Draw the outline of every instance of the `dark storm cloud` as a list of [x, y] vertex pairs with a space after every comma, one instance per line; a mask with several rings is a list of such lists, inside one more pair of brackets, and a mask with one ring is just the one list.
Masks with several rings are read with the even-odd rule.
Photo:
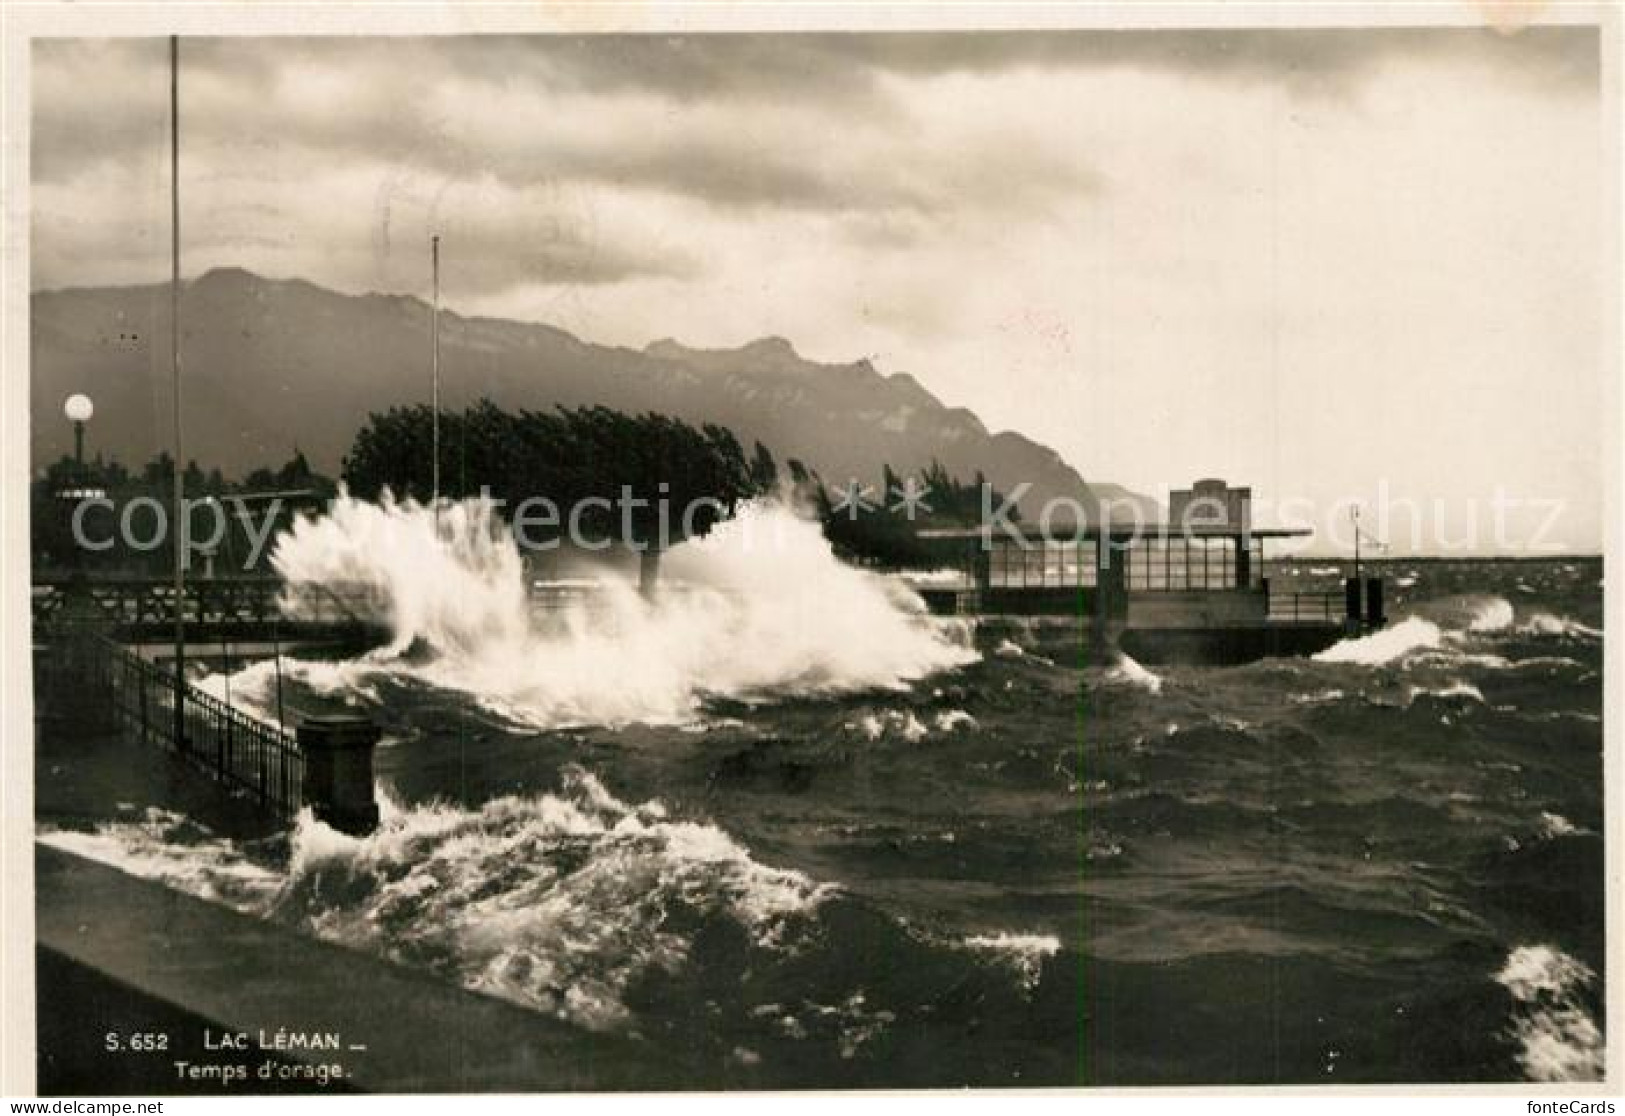
[[1537, 80], [1593, 88], [1597, 80], [1600, 38], [1594, 29], [1550, 27], [1507, 34], [1487, 29], [1181, 30], [902, 34], [858, 37], [847, 47], [831, 40], [830, 50], [852, 49], [873, 68], [917, 74], [994, 71], [1011, 68], [1128, 67], [1236, 80], [1340, 83], [1361, 76], [1388, 59], [1479, 60]]
[[1535, 27], [1505, 32], [1487, 28], [1294, 29], [1273, 30], [1088, 30], [552, 36], [478, 36], [442, 40], [446, 58], [468, 72], [498, 77], [538, 79], [550, 85], [598, 91], [627, 88], [658, 92], [681, 99], [723, 96], [815, 96], [847, 101], [878, 97], [884, 76], [995, 72], [1017, 68], [1128, 67], [1226, 79], [1336, 85], [1359, 76], [1389, 59], [1478, 60], [1534, 81], [1585, 90], [1596, 87], [1600, 58], [1599, 32], [1589, 27]]
[[156, 76], [162, 74], [165, 61], [162, 43], [155, 40], [37, 40], [32, 48], [31, 174], [35, 182], [64, 180], [96, 164], [130, 159], [148, 151], [165, 136], [164, 91]]
[[975, 208], [995, 202], [1031, 211], [1042, 207], [1047, 199], [1094, 190], [1098, 181], [1093, 173], [1032, 145], [990, 136], [951, 152], [911, 153], [906, 139], [874, 157], [842, 152], [835, 136], [823, 132], [794, 142], [772, 144], [721, 138], [688, 139], [680, 135], [655, 139], [643, 149], [591, 152], [570, 161], [571, 173], [603, 183], [657, 189], [724, 207], [848, 212], [902, 212], [930, 214], [956, 207]]
[[[1042, 221], [1113, 184], [1091, 148], [1061, 141], [1068, 105], [1055, 104], [1049, 122], [997, 97], [1021, 97], [1019, 80], [988, 91], [979, 110], [945, 128], [933, 77], [1107, 72], [1156, 73], [1183, 80], [1280, 86], [1300, 95], [1339, 98], [1398, 62], [1476, 64], [1493, 78], [1550, 93], [1596, 89], [1598, 38], [1592, 29], [1539, 28], [1505, 36], [1489, 30], [1217, 31], [562, 35], [184, 39], [181, 49], [186, 198], [196, 238], [213, 226], [222, 257], [235, 229], [257, 231], [234, 246], [263, 259], [278, 254], [287, 270], [367, 272], [389, 233], [370, 195], [406, 181], [420, 205], [452, 193], [442, 216], [480, 214], [462, 236], [488, 254], [481, 288], [498, 292], [540, 274], [583, 285], [690, 276], [712, 250], [683, 226], [687, 214], [739, 226], [772, 214], [827, 216], [826, 231], [873, 249], [922, 245], [944, 234]], [[34, 44], [32, 140], [37, 276], [61, 282], [88, 269], [138, 272], [160, 238], [167, 135], [167, 42], [156, 39], [44, 40]], [[560, 199], [593, 196], [618, 217], [599, 221]]]
[[[699, 263], [686, 247], [630, 231], [586, 205], [563, 203], [547, 191], [514, 191], [481, 183], [450, 182], [444, 190], [424, 189], [422, 182], [363, 179], [330, 195], [318, 181], [289, 200], [272, 189], [276, 204], [198, 186], [194, 175], [192, 194], [200, 200], [188, 209], [184, 236], [188, 271], [246, 262], [276, 274], [314, 275], [346, 289], [365, 290], [405, 257], [410, 268], [420, 251], [423, 214], [434, 213], [433, 227], [457, 245], [447, 268], [456, 270], [457, 290], [466, 297], [494, 296], [535, 282], [587, 288], [638, 279], [688, 279], [698, 274]], [[149, 282], [167, 250], [167, 209], [161, 188], [136, 197], [116, 188], [87, 189], [47, 184], [36, 187], [31, 216], [34, 228], [33, 283], [38, 290], [94, 282]]]
[[487, 210], [449, 216], [438, 226], [455, 245], [458, 261], [474, 261], [478, 266], [456, 264], [459, 289], [469, 296], [493, 295], [537, 281], [573, 286], [594, 286], [641, 278], [692, 278], [700, 272], [698, 261], [686, 251], [666, 245], [642, 244], [595, 219], [591, 213], [571, 212], [564, 220], [543, 203], [518, 202]]
[[[1508, 34], [1487, 29], [1221, 30], [465, 36], [188, 40], [184, 46], [190, 112], [204, 128], [251, 130], [258, 117], [297, 96], [300, 109], [277, 118], [283, 136], [332, 151], [354, 150], [375, 157], [475, 158], [495, 171], [533, 175], [544, 156], [551, 172], [675, 189], [726, 204], [851, 205], [856, 199], [819, 167], [815, 149], [799, 164], [752, 148], [748, 137], [702, 136], [685, 145], [661, 134], [623, 137], [657, 149], [643, 154], [551, 146], [543, 135], [504, 152], [458, 153], [489, 121], [453, 119], [420, 110], [441, 81], [454, 80], [474, 91], [643, 95], [671, 100], [675, 107], [775, 102], [814, 108], [858, 126], [890, 123], [906, 137], [907, 114], [888, 85], [890, 79], [1031, 69], [1126, 68], [1242, 82], [1281, 82], [1300, 92], [1336, 94], [1390, 60], [1477, 61], [1513, 77], [1556, 89], [1595, 90], [1598, 81], [1599, 37], [1592, 28], [1539, 27]], [[35, 175], [52, 180], [75, 172], [84, 161], [117, 159], [150, 145], [162, 127], [162, 86], [149, 79], [163, 61], [162, 40], [45, 42], [37, 45]], [[351, 76], [328, 103], [316, 104], [297, 87], [311, 67]]]
[[[204, 40], [184, 42], [182, 124], [189, 150], [229, 167], [255, 157], [314, 166], [361, 161], [405, 165], [442, 178], [493, 176], [518, 187], [548, 181], [663, 192], [726, 208], [820, 211], [933, 211], [990, 204], [1034, 206], [1097, 187], [1097, 175], [1031, 143], [996, 134], [969, 137], [945, 150], [912, 135], [904, 107], [889, 104], [852, 116], [841, 104], [769, 101], [772, 118], [747, 127], [730, 113], [768, 88], [783, 93], [818, 74], [853, 95], [862, 87], [849, 58], [835, 65], [828, 44], [787, 44], [779, 38], [730, 36], [724, 51], [694, 39], [526, 39]], [[101, 165], [143, 160], [156, 165], [167, 142], [163, 46], [152, 43], [52, 43], [36, 56], [35, 181], [60, 182]], [[657, 108], [670, 97], [722, 80], [729, 71], [739, 97]], [[550, 93], [592, 77], [622, 93], [567, 92], [571, 105], [549, 116]], [[623, 76], [665, 74], [663, 93], [642, 89], [629, 109]], [[824, 59], [787, 70], [769, 64], [784, 52]], [[535, 121], [514, 121], [503, 111], [504, 102], [537, 112]], [[682, 60], [676, 68], [651, 63], [667, 56]]]

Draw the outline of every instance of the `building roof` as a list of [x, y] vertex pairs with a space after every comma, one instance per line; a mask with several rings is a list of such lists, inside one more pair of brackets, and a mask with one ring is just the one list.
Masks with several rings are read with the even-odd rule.
[[932, 528], [916, 531], [916, 536], [923, 539], [969, 539], [1018, 538], [1029, 541], [1071, 542], [1080, 539], [1132, 539], [1138, 537], [1164, 538], [1174, 537], [1225, 538], [1243, 535], [1256, 538], [1308, 537], [1314, 533], [1308, 528], [1252, 527], [1244, 531], [1228, 527], [1181, 527], [1177, 524], [1165, 523], [1138, 524], [1132, 523], [1115, 523], [1105, 527], [1095, 524], [1085, 525], [1081, 528], [1071, 524], [1051, 524], [1046, 531], [1039, 524], [1018, 522], [1005, 527]]

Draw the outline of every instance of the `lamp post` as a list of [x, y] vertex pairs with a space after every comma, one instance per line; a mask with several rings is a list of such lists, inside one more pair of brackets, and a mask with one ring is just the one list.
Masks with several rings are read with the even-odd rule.
[[[102, 497], [101, 489], [91, 488], [84, 466], [84, 429], [94, 412], [93, 401], [84, 393], [74, 393], [65, 400], [63, 408], [65, 417], [73, 424], [75, 436], [75, 466], [70, 484], [55, 494], [69, 510], [71, 522], [73, 508], [82, 500]], [[73, 621], [83, 621], [92, 615], [86, 591], [86, 574], [83, 549], [70, 528], [71, 578], [66, 614]]]
[[73, 425], [75, 434], [75, 461], [81, 472], [84, 464], [84, 438], [85, 424], [93, 417], [94, 407], [92, 400], [86, 394], [76, 393], [67, 398], [64, 404], [64, 414]]
[[178, 36], [169, 36], [170, 115], [169, 144], [171, 279], [170, 288], [170, 346], [174, 445], [172, 499], [170, 522], [173, 535], [173, 558], [174, 684], [172, 742], [182, 753], [188, 750], [186, 727], [185, 636], [185, 546], [188, 523], [184, 518], [184, 483], [182, 441], [182, 410], [180, 294], [181, 286], [180, 252], [179, 131], [179, 57]]

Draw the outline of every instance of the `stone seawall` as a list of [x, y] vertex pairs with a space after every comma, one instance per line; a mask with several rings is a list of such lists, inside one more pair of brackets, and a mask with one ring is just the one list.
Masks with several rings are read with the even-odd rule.
[[599, 1035], [211, 904], [59, 850], [36, 845], [39, 1091], [48, 1095], [237, 1094], [355, 1090], [390, 1092], [565, 1091], [685, 1088], [686, 1072], [634, 1038]]

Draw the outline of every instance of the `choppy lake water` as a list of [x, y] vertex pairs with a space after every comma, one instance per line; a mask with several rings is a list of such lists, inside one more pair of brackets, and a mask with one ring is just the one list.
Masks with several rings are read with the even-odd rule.
[[[705, 1081], [740, 1086], [1596, 1079], [1604, 1063], [1601, 562], [1388, 562], [1390, 627], [1321, 656], [1219, 668], [1093, 663], [1012, 630], [994, 639], [911, 610], [900, 587], [827, 569], [827, 554], [803, 571], [846, 614], [831, 621], [815, 599], [794, 598], [763, 618], [702, 600], [663, 628], [621, 601], [608, 615], [516, 631], [494, 620], [504, 605], [450, 585], [460, 629], [430, 586], [392, 658], [286, 664], [284, 701], [295, 712], [360, 706], [382, 721], [383, 829], [358, 841], [303, 818], [289, 835], [260, 842], [228, 842], [171, 813], [136, 813], [49, 841], [597, 1031], [629, 1034], [690, 1056]], [[259, 664], [232, 678], [236, 699], [268, 708], [268, 669]], [[514, 572], [484, 563], [481, 578], [506, 587]]]

